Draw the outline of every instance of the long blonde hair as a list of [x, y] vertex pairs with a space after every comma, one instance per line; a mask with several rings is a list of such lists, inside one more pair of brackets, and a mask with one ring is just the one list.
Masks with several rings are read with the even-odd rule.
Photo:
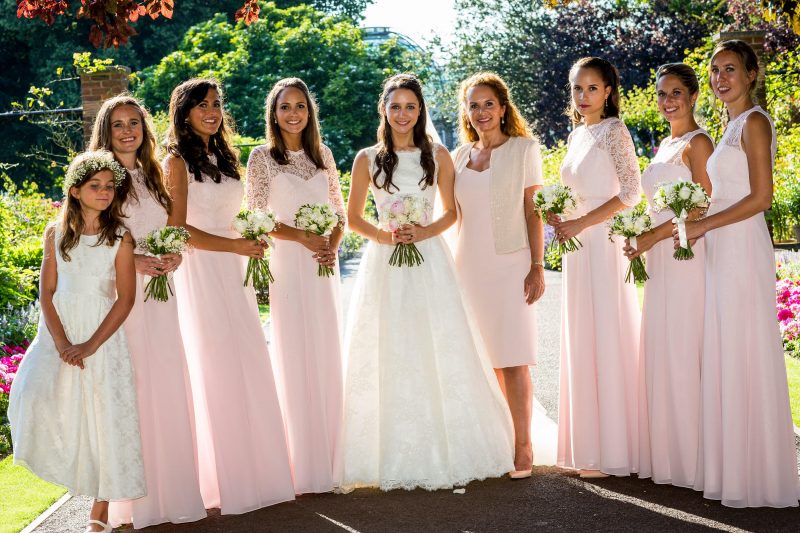
[[460, 86], [460, 112], [459, 116], [460, 136], [462, 143], [474, 142], [479, 139], [477, 132], [470, 122], [467, 106], [467, 92], [473, 87], [482, 85], [490, 88], [498, 99], [501, 106], [505, 106], [505, 112], [501, 121], [501, 132], [511, 137], [533, 137], [532, 131], [527, 122], [521, 114], [511, 98], [510, 91], [505, 81], [496, 73], [487, 71], [474, 74], [462, 82]]

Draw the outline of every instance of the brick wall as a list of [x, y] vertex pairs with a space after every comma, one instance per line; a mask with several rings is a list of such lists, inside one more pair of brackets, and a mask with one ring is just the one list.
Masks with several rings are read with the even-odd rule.
[[88, 73], [80, 72], [81, 90], [81, 95], [83, 114], [84, 140], [87, 144], [91, 136], [92, 127], [96, 116], [103, 101], [128, 90], [128, 83], [130, 72], [130, 68], [119, 66], [111, 66], [102, 71]]

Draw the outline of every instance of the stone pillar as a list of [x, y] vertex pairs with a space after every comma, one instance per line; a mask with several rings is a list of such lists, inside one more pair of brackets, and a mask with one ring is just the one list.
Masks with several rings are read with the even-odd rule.
[[84, 138], [84, 143], [87, 144], [90, 139], [94, 120], [103, 102], [107, 99], [127, 91], [130, 72], [129, 68], [121, 66], [110, 66], [101, 71], [91, 72], [79, 72], [81, 87], [81, 92]]
[[749, 44], [754, 50], [758, 56], [760, 68], [756, 86], [755, 96], [758, 104], [766, 110], [767, 106], [766, 90], [765, 85], [765, 69], [764, 48], [766, 31], [756, 30], [754, 31], [725, 31], [721, 32], [715, 36], [715, 41], [718, 42], [730, 40], [740, 40]]

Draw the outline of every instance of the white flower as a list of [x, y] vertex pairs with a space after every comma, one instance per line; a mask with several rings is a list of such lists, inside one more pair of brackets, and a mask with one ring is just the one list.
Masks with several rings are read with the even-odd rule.
[[698, 187], [692, 192], [691, 201], [695, 204], [699, 205], [704, 204], [706, 199], [706, 195], [702, 188]]
[[688, 200], [691, 196], [692, 192], [690, 188], [686, 186], [684, 186], [680, 188], [679, 193], [680, 198], [684, 200]]

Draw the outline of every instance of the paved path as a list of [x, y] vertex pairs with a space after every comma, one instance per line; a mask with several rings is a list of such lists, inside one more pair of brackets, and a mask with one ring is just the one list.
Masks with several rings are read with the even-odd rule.
[[[632, 531], [800, 531], [800, 511], [796, 509], [728, 509], [691, 490], [656, 484], [634, 478], [612, 478], [587, 482], [568, 472], [554, 467], [537, 467], [531, 479], [513, 482], [507, 479], [493, 479], [469, 484], [463, 496], [444, 490], [429, 492], [423, 490], [382, 492], [375, 490], [358, 490], [346, 495], [329, 494], [302, 496], [295, 501], [240, 515], [221, 516], [215, 509], [204, 521], [180, 525], [167, 524], [142, 530], [157, 533], [180, 532], [204, 533], [295, 532], [311, 533], [338, 532], [362, 533], [403, 531], [420, 532]], [[538, 364], [532, 371], [537, 397], [553, 419], [557, 419], [561, 274], [547, 271], [545, 295], [538, 305], [539, 343]], [[37, 533], [83, 532], [91, 499], [80, 497], [71, 499], [36, 529]], [[342, 266], [345, 310], [358, 260], [351, 260]]]

